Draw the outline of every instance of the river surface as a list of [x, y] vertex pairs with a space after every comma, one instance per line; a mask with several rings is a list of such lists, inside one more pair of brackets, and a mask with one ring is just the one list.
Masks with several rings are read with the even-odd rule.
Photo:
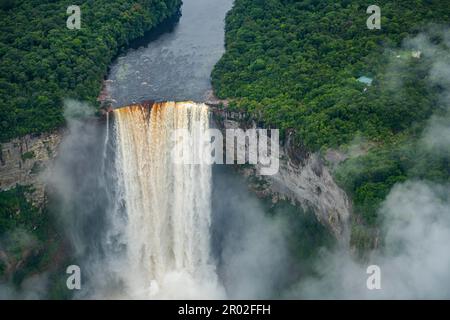
[[156, 36], [153, 31], [145, 36], [118, 57], [111, 67], [108, 77], [108, 91], [115, 107], [127, 105], [145, 100], [166, 101], [184, 101], [188, 100], [199, 101], [205, 100], [211, 91], [210, 75], [213, 68], [224, 52], [224, 20], [227, 12], [231, 9], [233, 0], [183, 0], [182, 15], [178, 22], [168, 22]]
[[[287, 288], [302, 268], [294, 261], [290, 246], [292, 234], [303, 234], [300, 227], [290, 231], [286, 226], [293, 226], [302, 210], [291, 206], [287, 209], [260, 200], [247, 188], [247, 181], [230, 167], [217, 165], [204, 169], [208, 176], [188, 171], [181, 175], [182, 171], [175, 171], [174, 178], [158, 180], [158, 176], [170, 176], [170, 162], [164, 151], [171, 149], [165, 144], [155, 146], [156, 142], [141, 140], [146, 137], [166, 137], [160, 130], [149, 135], [139, 131], [146, 128], [147, 124], [139, 124], [141, 116], [122, 122], [128, 129], [121, 131], [124, 136], [138, 130], [129, 143], [119, 143], [124, 155], [133, 156], [145, 151], [138, 159], [123, 159], [121, 169], [122, 175], [131, 179], [141, 179], [142, 183], [127, 183], [130, 188], [146, 185], [145, 191], [111, 192], [113, 199], [122, 194], [128, 197], [125, 202], [128, 223], [135, 221], [136, 228], [126, 232], [123, 245], [136, 259], [127, 265], [142, 267], [143, 272], [133, 271], [129, 280], [125, 280], [134, 293], [146, 292], [142, 286], [147, 287], [159, 297], [206, 297], [210, 299], [225, 294], [227, 298], [242, 299], [267, 299], [281, 296], [282, 288]], [[208, 99], [211, 92], [210, 74], [214, 66], [224, 53], [224, 21], [226, 14], [232, 7], [233, 0], [184, 0], [181, 19], [170, 19], [161, 26], [135, 42], [117, 58], [110, 68], [107, 90], [113, 102], [113, 107], [121, 107], [146, 100], [165, 101], [203, 101]], [[152, 261], [161, 261], [174, 255], [178, 271], [185, 270], [183, 274], [168, 272], [173, 268], [170, 262], [157, 263], [158, 267], [142, 265], [139, 261], [142, 252], [149, 252], [144, 256], [152, 256]], [[173, 121], [160, 116], [150, 127], [166, 130]], [[148, 220], [155, 218], [161, 221], [178, 217], [170, 223], [167, 230]], [[198, 255], [186, 250], [181, 250], [181, 245], [200, 250], [202, 254]], [[202, 228], [190, 226], [188, 221], [207, 222]], [[144, 164], [158, 164], [154, 170], [142, 164], [135, 164], [140, 158]], [[166, 203], [166, 208], [159, 207], [151, 210], [143, 207]], [[141, 169], [130, 172], [130, 167], [134, 164]], [[121, 226], [127, 223], [119, 221], [110, 225]], [[184, 225], [173, 233], [168, 229]], [[133, 203], [138, 203], [136, 211], [131, 209]], [[113, 208], [122, 208], [120, 200]], [[139, 195], [153, 196], [152, 201]], [[164, 273], [148, 271], [165, 269]], [[185, 258], [195, 264], [182, 262]], [[113, 265], [110, 269], [114, 272], [117, 268]], [[160, 159], [155, 162], [147, 157]], [[162, 274], [159, 278], [151, 274]]]
[[[259, 299], [278, 298], [308, 270], [309, 258], [303, 261], [301, 256], [321, 247], [316, 227], [318, 223], [313, 215], [307, 224], [302, 210], [287, 203], [275, 204], [269, 199], [264, 202], [248, 189], [248, 181], [229, 166], [174, 166], [169, 130], [191, 127], [191, 133], [201, 131], [210, 126], [212, 119], [202, 103], [154, 103], [151, 111], [134, 106], [107, 113], [104, 122], [71, 120], [68, 125], [70, 134], [62, 142], [60, 155], [52, 170], [50, 189], [55, 191], [54, 209], [62, 213], [61, 220], [83, 275], [83, 289], [75, 295], [82, 299], [204, 298]], [[108, 79], [109, 93], [116, 102], [114, 106], [125, 106], [144, 100], [188, 100], [201, 101], [211, 89], [210, 73], [224, 51], [224, 17], [232, 5], [233, 0], [184, 0], [181, 19], [169, 21], [133, 44], [112, 64]], [[196, 154], [204, 154], [198, 139], [193, 148], [182, 148]]]

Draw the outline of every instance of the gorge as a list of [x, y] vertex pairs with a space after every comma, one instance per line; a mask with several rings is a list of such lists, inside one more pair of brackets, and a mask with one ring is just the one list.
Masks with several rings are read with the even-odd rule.
[[[211, 166], [175, 166], [171, 158], [171, 131], [180, 128], [204, 130], [211, 127], [248, 129], [248, 123], [242, 122], [243, 115], [228, 113], [211, 95], [210, 71], [223, 53], [223, 20], [233, 1], [203, 1], [184, 1], [181, 20], [172, 19], [160, 30], [149, 35], [148, 44], [142, 39], [114, 61], [105, 85], [103, 103], [112, 105], [112, 109], [99, 118], [88, 104], [73, 100], [65, 100], [66, 128], [47, 135], [26, 136], [3, 146], [2, 157], [8, 164], [1, 167], [0, 175], [3, 190], [18, 184], [35, 186], [39, 192], [30, 192], [31, 201], [40, 209], [48, 206], [59, 215], [57, 219], [67, 237], [75, 262], [79, 264], [86, 280], [82, 291], [74, 296], [81, 298], [270, 298], [282, 296], [289, 283], [307, 275], [313, 259], [321, 247], [331, 244], [331, 235], [344, 243], [348, 241], [345, 229], [350, 207], [348, 200], [332, 179], [325, 166], [312, 154], [299, 152], [286, 141], [282, 151], [282, 166], [279, 174], [265, 181], [260, 180], [252, 167], [230, 169]], [[189, 149], [194, 153], [202, 153], [203, 144], [197, 141]], [[206, 101], [211, 105], [191, 102], [141, 102], [149, 99], [160, 101]], [[17, 162], [21, 164], [15, 177], [8, 178]], [[26, 160], [22, 154], [34, 154]]]
[[[175, 165], [171, 156], [173, 130], [184, 128], [192, 132], [217, 127], [222, 130], [229, 128], [250, 128], [241, 115], [227, 112], [213, 96], [210, 80], [211, 70], [223, 53], [224, 15], [231, 8], [232, 0], [184, 1], [181, 19], [170, 18], [162, 27], [143, 38], [118, 57], [111, 67], [101, 98], [103, 104], [112, 106], [100, 118], [89, 104], [69, 99], [65, 101], [66, 127], [49, 135], [26, 136], [3, 146], [0, 174], [3, 189], [12, 188], [17, 182], [37, 189], [28, 195], [37, 207], [58, 213], [57, 220], [67, 238], [72, 258], [81, 268], [85, 280], [82, 291], [74, 293], [76, 298], [188, 299], [199, 298], [272, 298], [282, 296], [291, 283], [308, 274], [314, 257], [323, 246], [330, 246], [332, 236], [344, 243], [348, 241], [345, 229], [350, 209], [347, 197], [335, 184], [325, 166], [313, 154], [297, 152], [286, 140], [282, 152], [282, 166], [278, 175], [262, 181], [256, 173], [257, 167], [238, 166], [233, 169], [209, 165]], [[192, 154], [203, 154], [204, 142], [195, 141], [188, 148]], [[205, 101], [210, 104], [168, 101]], [[25, 159], [22, 154], [34, 154]], [[19, 164], [15, 172], [10, 169]]]
[[[74, 247], [77, 260], [86, 277], [85, 289], [78, 296], [84, 298], [182, 299], [189, 298], [268, 298], [282, 295], [292, 280], [307, 275], [309, 266], [319, 249], [332, 243], [330, 234], [346, 243], [341, 230], [343, 224], [334, 224], [325, 218], [322, 227], [319, 222], [322, 217], [307, 213], [306, 209], [316, 210], [315, 204], [303, 192], [297, 193], [286, 183], [284, 190], [268, 189], [257, 197], [246, 186], [247, 182], [226, 166], [201, 164], [189, 165], [175, 163], [172, 155], [174, 143], [172, 134], [175, 129], [187, 129], [196, 140], [185, 149], [194, 154], [204, 154], [209, 146], [199, 133], [211, 127], [215, 117], [206, 104], [189, 102], [156, 102], [133, 105], [115, 109], [100, 121], [93, 118], [69, 119], [68, 133], [61, 143], [60, 153], [49, 173], [48, 182], [57, 212], [64, 212], [63, 223]], [[70, 102], [66, 107], [80, 110], [90, 107]], [[305, 207], [305, 212], [289, 203], [295, 201]], [[333, 196], [333, 190], [323, 189], [326, 197]], [[327, 176], [322, 173], [316, 178], [317, 183]], [[280, 175], [277, 186], [282, 187], [284, 182]], [[311, 171], [305, 181], [316, 175]], [[326, 186], [330, 183], [323, 179], [322, 185]], [[311, 184], [311, 190], [315, 190], [316, 184]]]
[[67, 28], [65, 0], [0, 0], [0, 299], [347, 299], [450, 298], [450, 256], [447, 244], [450, 240], [450, 98], [450, 8], [444, 0], [380, 1], [382, 29], [367, 28], [367, 5], [366, 1], [302, 0], [104, 0], [80, 2], [81, 29]]

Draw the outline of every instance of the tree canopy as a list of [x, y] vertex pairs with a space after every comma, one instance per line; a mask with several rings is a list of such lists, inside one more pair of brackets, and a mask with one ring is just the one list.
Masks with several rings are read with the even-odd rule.
[[0, 6], [0, 142], [22, 135], [50, 130], [63, 124], [62, 107], [64, 98], [74, 98], [95, 104], [101, 88], [101, 82], [111, 61], [118, 53], [121, 47], [126, 46], [129, 41], [141, 36], [147, 31], [178, 11], [182, 0], [140, 0], [136, 1], [118, 0], [92, 0], [84, 1], [80, 4], [81, 14], [81, 29], [69, 30], [65, 24], [69, 16], [66, 12], [72, 1], [58, 0], [1, 0]]
[[[237, 0], [226, 21], [226, 53], [216, 66], [212, 75], [212, 80], [218, 97], [232, 99], [231, 106], [249, 111], [266, 123], [280, 129], [295, 129], [302, 141], [313, 150], [348, 143], [359, 133], [371, 139], [382, 141], [388, 137], [408, 128], [411, 124], [429, 117], [433, 108], [433, 93], [423, 76], [427, 66], [418, 59], [411, 59], [403, 70], [387, 71], [394, 54], [388, 55], [387, 50], [398, 48], [407, 36], [416, 34], [431, 22], [444, 23], [450, 21], [450, 7], [442, 1], [425, 0], [409, 1], [377, 1], [382, 13], [381, 30], [369, 30], [365, 24], [368, 18], [366, 1], [263, 0]], [[404, 82], [402, 95], [392, 89], [388, 80], [393, 78]], [[374, 78], [374, 84], [365, 91], [366, 85], [355, 80], [362, 76]]]
[[[248, 112], [267, 126], [282, 130], [293, 129], [298, 142], [313, 151], [324, 152], [330, 148], [346, 150], [359, 139], [367, 142], [368, 150], [359, 155], [352, 156], [335, 168], [335, 178], [351, 197], [354, 203], [352, 243], [362, 249], [371, 247], [373, 243], [373, 231], [379, 224], [378, 210], [381, 203], [395, 184], [410, 179], [423, 179], [447, 183], [450, 178], [449, 154], [444, 152], [437, 154], [426, 148], [421, 140], [430, 116], [449, 117], [443, 109], [441, 98], [446, 88], [432, 81], [429, 71], [436, 67], [426, 54], [409, 50], [405, 46], [405, 39], [416, 37], [419, 33], [448, 26], [450, 19], [450, 7], [446, 1], [434, 0], [376, 1], [381, 10], [381, 30], [370, 30], [366, 27], [368, 1], [301, 0], [237, 0], [226, 18], [226, 53], [212, 72], [212, 80], [217, 97], [230, 100], [229, 107]], [[431, 43], [449, 56], [448, 35], [437, 32], [431, 34]], [[361, 76], [373, 79], [371, 85], [357, 81]]]

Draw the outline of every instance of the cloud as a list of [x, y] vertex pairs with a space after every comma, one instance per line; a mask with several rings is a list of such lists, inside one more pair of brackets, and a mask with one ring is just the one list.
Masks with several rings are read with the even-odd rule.
[[[71, 255], [75, 259], [74, 263], [81, 267], [83, 279], [83, 291], [79, 294], [85, 297], [95, 292], [94, 288], [101, 290], [107, 287], [111, 289], [120, 286], [108, 268], [112, 265], [105, 262], [107, 256], [105, 253], [107, 242], [112, 240], [107, 237], [107, 230], [110, 226], [108, 218], [109, 200], [115, 194], [109, 194], [109, 186], [113, 185], [112, 181], [107, 181], [104, 174], [107, 169], [104, 164], [110, 146], [105, 142], [106, 134], [106, 126], [99, 118], [95, 117], [95, 109], [88, 104], [74, 100], [66, 99], [64, 106], [64, 113], [67, 125], [64, 136], [58, 150], [58, 155], [54, 162], [43, 174], [43, 179], [46, 183], [50, 200], [50, 206], [65, 236], [71, 244]], [[94, 283], [96, 279], [101, 279], [100, 284]], [[115, 244], [120, 248], [120, 242]]]
[[217, 260], [219, 277], [225, 288], [229, 299], [265, 299], [274, 298], [278, 288], [286, 282], [291, 261], [289, 256], [287, 238], [289, 227], [286, 220], [281, 217], [270, 217], [267, 213], [267, 207], [248, 190], [245, 184], [245, 180], [240, 178], [231, 169], [215, 167], [212, 202], [213, 206], [212, 232], [213, 240], [212, 244], [214, 254]]
[[[324, 253], [316, 263], [317, 277], [312, 277], [300, 282], [285, 295], [290, 298], [361, 299], [439, 299], [450, 298], [450, 251], [447, 246], [450, 241], [450, 183], [439, 184], [428, 181], [410, 180], [393, 187], [379, 210], [382, 223], [381, 232], [383, 243], [381, 248], [370, 253], [368, 261], [364, 264], [356, 260], [349, 250], [342, 248]], [[430, 66], [428, 77], [432, 86], [439, 86], [440, 104], [434, 109], [438, 112], [429, 119], [419, 141], [418, 148], [423, 148], [436, 157], [449, 157], [450, 151], [450, 30], [435, 28], [405, 41], [405, 48], [421, 51], [425, 60]], [[368, 265], [378, 265], [381, 269], [381, 290], [369, 290], [365, 284], [369, 276], [366, 272]], [[437, 36], [444, 40], [445, 45], [435, 43], [431, 40], [432, 36]]]
[[65, 99], [64, 102], [64, 107], [63, 114], [65, 118], [69, 123], [73, 123], [73, 121], [79, 119], [81, 120], [87, 117], [93, 116], [95, 113], [95, 108], [94, 108], [90, 105], [84, 102], [79, 101], [72, 99]]
[[[450, 238], [450, 202], [448, 195], [450, 190], [448, 185], [437, 185], [416, 181], [410, 181], [394, 187], [380, 209], [380, 214], [384, 217], [383, 233], [385, 234], [383, 250], [372, 252], [369, 261], [364, 265], [356, 261], [348, 251], [343, 249], [325, 254], [315, 267], [321, 276], [303, 281], [286, 296], [289, 297], [332, 299], [391, 299], [450, 298], [450, 251], [448, 245]], [[366, 272], [368, 265], [378, 265], [381, 270], [381, 290], [369, 290], [365, 284], [369, 276]]]
[[450, 119], [446, 117], [433, 116], [429, 121], [428, 125], [424, 131], [424, 134], [421, 142], [424, 147], [432, 152], [437, 156], [450, 156]]

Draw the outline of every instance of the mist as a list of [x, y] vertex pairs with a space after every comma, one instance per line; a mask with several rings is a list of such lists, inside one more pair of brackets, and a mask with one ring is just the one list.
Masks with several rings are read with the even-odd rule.
[[[11, 281], [0, 284], [0, 300], [13, 299], [29, 300], [44, 299], [46, 296], [48, 285], [48, 273], [44, 271], [44, 273], [32, 275], [22, 281], [18, 287], [13, 285]], [[33, 252], [38, 241], [33, 235], [22, 229], [18, 228], [3, 234], [0, 240], [0, 254], [3, 254], [6, 250], [7, 254], [12, 254], [17, 251]], [[9, 248], [8, 252], [5, 248]]]
[[244, 179], [240, 179], [231, 168], [216, 167], [213, 188], [213, 221], [212, 230], [213, 251], [217, 260], [219, 277], [222, 281], [226, 290], [229, 299], [268, 299], [274, 297], [278, 288], [286, 278], [285, 274], [289, 269], [290, 260], [286, 236], [288, 232], [288, 224], [280, 217], [271, 217], [267, 214], [267, 210], [257, 198], [247, 189]]
[[141, 292], [130, 291], [130, 267], [127, 260], [127, 248], [134, 244], [128, 243], [124, 230], [129, 220], [123, 195], [117, 187], [120, 176], [115, 164], [116, 141], [112, 138], [116, 129], [111, 120], [96, 117], [91, 106], [74, 100], [66, 100], [65, 107], [67, 129], [54, 164], [44, 174], [51, 197], [50, 205], [64, 234], [71, 244], [72, 263], [80, 266], [82, 274], [82, 289], [74, 295], [74, 299], [105, 299], [116, 298], [191, 299], [195, 298], [212, 299], [222, 298], [237, 299], [262, 299], [277, 298], [286, 287], [303, 272], [294, 257], [289, 242], [294, 232], [286, 216], [268, 214], [268, 206], [249, 191], [245, 179], [238, 178], [234, 170], [220, 166], [213, 168], [211, 228], [211, 270], [205, 273], [217, 275], [219, 286], [206, 279], [201, 283], [180, 271], [175, 270], [164, 277], [164, 281], [155, 285], [148, 282], [148, 289]]
[[0, 285], [0, 300], [37, 300], [46, 298], [49, 282], [48, 273], [44, 273], [40, 274], [34, 275], [23, 280], [19, 289], [16, 288], [8, 284]]
[[[168, 274], [162, 286], [171, 289], [154, 296], [158, 298], [182, 298], [180, 291], [188, 297], [198, 297], [201, 290], [206, 289], [201, 298], [258, 299], [289, 298], [350, 299], [391, 299], [450, 298], [450, 251], [446, 247], [450, 240], [450, 185], [414, 180], [395, 185], [378, 211], [382, 222], [381, 233], [383, 240], [382, 247], [370, 253], [368, 261], [361, 263], [346, 246], [326, 247], [319, 243], [310, 244], [310, 249], [316, 253], [311, 260], [312, 269], [300, 260], [292, 246], [292, 237], [300, 231], [292, 226], [292, 219], [281, 214], [269, 214], [267, 205], [248, 190], [244, 179], [231, 169], [218, 166], [213, 167], [211, 239], [211, 255], [217, 276], [220, 286], [197, 286], [184, 274], [175, 272]], [[129, 271], [125, 257], [128, 244], [123, 233], [123, 227], [128, 221], [123, 196], [116, 188], [118, 176], [115, 161], [116, 143], [109, 133], [115, 128], [106, 117], [97, 117], [93, 106], [73, 100], [66, 100], [64, 106], [67, 128], [56, 160], [43, 175], [48, 187], [51, 211], [55, 213], [60, 226], [71, 245], [71, 255], [73, 262], [81, 267], [83, 290], [75, 294], [74, 298], [134, 298], [127, 291], [126, 276]], [[433, 29], [444, 41], [444, 45], [436, 45], [426, 33], [405, 41], [404, 49], [422, 52], [424, 61], [430, 65], [428, 76], [431, 85], [441, 88], [439, 103], [435, 108], [436, 112], [428, 121], [417, 147], [426, 149], [437, 157], [448, 156], [450, 152], [450, 88], [449, 32]], [[0, 287], [0, 297], [44, 298], [49, 275], [43, 274], [25, 280], [22, 285], [26, 294], [6, 286]], [[378, 265], [381, 270], [381, 290], [369, 290], [366, 286], [368, 265]], [[352, 144], [357, 146], [349, 151], [355, 157], [365, 152], [359, 146], [371, 143], [357, 136]], [[391, 87], [401, 91], [401, 83], [397, 81]]]
[[[207, 289], [201, 297], [211, 298], [224, 297], [231, 299], [313, 298], [326, 299], [392, 299], [450, 298], [450, 290], [446, 284], [450, 281], [450, 251], [445, 248], [450, 239], [450, 185], [414, 180], [395, 185], [380, 208], [382, 246], [368, 255], [369, 259], [362, 264], [345, 245], [327, 249], [316, 243], [311, 245], [311, 249], [320, 255], [313, 256], [312, 269], [301, 264], [292, 247], [292, 235], [297, 232], [288, 217], [281, 214], [269, 214], [267, 205], [248, 190], [244, 179], [228, 168], [217, 166], [213, 169], [212, 199], [211, 252], [213, 262], [220, 286], [197, 286], [185, 275], [175, 272], [167, 275], [165, 283], [159, 284], [171, 290], [158, 293], [155, 298], [180, 298], [180, 291], [191, 297], [199, 297], [200, 290]], [[72, 246], [74, 262], [80, 266], [83, 273], [83, 289], [74, 298], [119, 298], [134, 297], [127, 292], [126, 277], [128, 270], [125, 257], [128, 244], [123, 234], [123, 227], [127, 222], [125, 203], [116, 187], [118, 176], [114, 162], [116, 145], [109, 132], [114, 129], [107, 119], [95, 117], [93, 107], [68, 99], [65, 104], [67, 131], [60, 147], [57, 159], [45, 176], [52, 199], [52, 208]], [[434, 44], [426, 33], [405, 41], [404, 49], [422, 52], [424, 61], [430, 65], [428, 76], [431, 85], [441, 88], [435, 115], [428, 120], [417, 147], [426, 149], [437, 157], [448, 156], [450, 152], [450, 64], [447, 45]], [[368, 290], [366, 283], [368, 278], [367, 269], [368, 265], [378, 265], [381, 271], [381, 290]], [[44, 276], [38, 279], [28, 279], [23, 285], [36, 283], [35, 289], [30, 297], [40, 296], [47, 280]], [[2, 288], [2, 295], [18, 295], [10, 288]], [[368, 144], [363, 138], [355, 138], [354, 144]], [[446, 39], [448, 32], [432, 30]], [[395, 90], [401, 90], [401, 83], [395, 82]], [[355, 148], [353, 157], [362, 152]]]
[[[300, 282], [285, 296], [289, 298], [347, 299], [443, 299], [450, 298], [450, 252], [448, 245], [450, 238], [450, 185], [445, 183], [434, 183], [429, 181], [409, 180], [394, 186], [380, 208], [379, 213], [382, 222], [381, 233], [383, 240], [381, 248], [370, 253], [368, 260], [364, 263], [357, 260], [351, 252], [342, 248], [327, 252], [317, 261], [315, 267], [319, 275]], [[432, 26], [426, 33], [422, 33], [413, 38], [405, 40], [404, 49], [422, 52], [421, 59], [430, 66], [428, 76], [430, 85], [440, 89], [439, 104], [434, 106], [435, 114], [429, 119], [416, 147], [432, 153], [434, 157], [449, 157], [450, 153], [450, 34], [449, 30]], [[366, 284], [369, 275], [366, 271], [369, 265], [378, 265], [381, 271], [381, 290], [369, 290]], [[394, 89], [401, 90], [401, 82], [390, 82]], [[441, 44], [436, 43], [436, 38], [442, 39]], [[393, 65], [394, 70], [400, 67]]]
[[120, 214], [120, 210], [112, 207], [117, 203], [111, 200], [116, 196], [114, 187], [114, 174], [106, 174], [113, 169], [114, 161], [107, 161], [114, 149], [108, 141], [109, 122], [95, 115], [95, 108], [85, 103], [73, 100], [66, 100], [64, 107], [67, 129], [59, 148], [57, 157], [53, 164], [44, 174], [44, 178], [47, 184], [50, 207], [62, 231], [71, 246], [69, 255], [74, 264], [79, 265], [82, 271], [82, 280], [83, 290], [75, 293], [75, 298], [95, 298], [106, 297], [117, 288], [121, 288], [120, 279], [115, 273], [123, 273], [118, 265], [124, 246], [116, 229], [112, 218], [114, 214]]
[[[287, 297], [326, 299], [421, 299], [446, 298], [450, 297], [450, 289], [448, 285], [450, 278], [450, 252], [447, 245], [450, 240], [450, 202], [448, 198], [449, 185], [432, 185], [427, 183], [415, 181], [410, 181], [394, 187], [380, 209], [380, 213], [384, 219], [383, 232], [385, 236], [383, 249], [372, 253], [367, 263], [363, 264], [356, 261], [348, 251], [329, 252], [322, 257], [321, 261], [317, 263], [316, 269], [319, 273], [320, 277], [303, 281]], [[366, 272], [369, 265], [378, 265], [381, 270], [381, 290], [369, 290], [365, 284], [369, 276]]]

